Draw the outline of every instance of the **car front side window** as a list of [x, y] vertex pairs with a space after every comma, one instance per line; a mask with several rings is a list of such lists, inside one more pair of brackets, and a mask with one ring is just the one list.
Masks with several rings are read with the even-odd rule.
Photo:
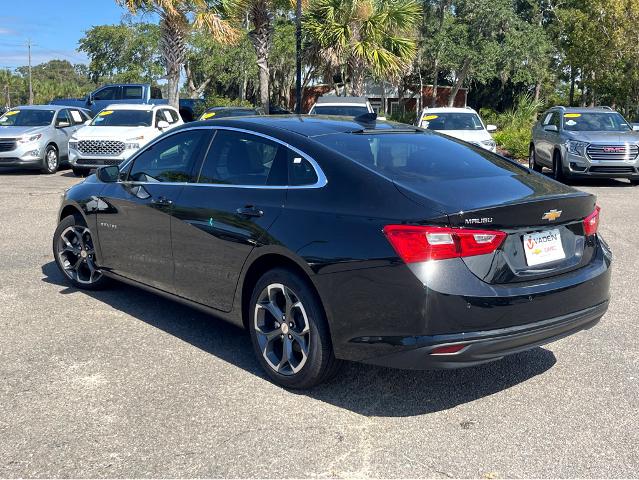
[[128, 180], [135, 182], [176, 182], [180, 183], [192, 181], [192, 173], [193, 167], [199, 159], [203, 149], [210, 137], [210, 131], [203, 129], [195, 129], [180, 132], [165, 138], [150, 146], [135, 158], [128, 175]]

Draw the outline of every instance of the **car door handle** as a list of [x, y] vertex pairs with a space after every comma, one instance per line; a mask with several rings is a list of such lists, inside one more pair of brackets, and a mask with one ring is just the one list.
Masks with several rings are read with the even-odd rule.
[[255, 206], [251, 205], [246, 205], [248, 206], [242, 207], [237, 209], [236, 212], [241, 215], [251, 217], [260, 217], [264, 215], [264, 212]]
[[165, 197], [161, 196], [156, 199], [153, 199], [152, 202], [153, 204], [161, 206], [168, 206], [172, 205], [173, 201]]

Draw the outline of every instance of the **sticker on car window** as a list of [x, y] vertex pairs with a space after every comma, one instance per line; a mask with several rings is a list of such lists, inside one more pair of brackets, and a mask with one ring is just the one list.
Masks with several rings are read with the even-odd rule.
[[107, 116], [113, 113], [113, 111], [111, 110], [106, 110], [101, 112], [100, 111], [99, 116]]
[[164, 116], [167, 122], [171, 123], [172, 122], [172, 118], [170, 112], [171, 111], [165, 110], [164, 112]]
[[212, 117], [216, 115], [216, 112], [207, 112], [202, 115], [202, 119], [207, 119]]
[[564, 116], [564, 118], [577, 118], [581, 117], [581, 114], [579, 113], [566, 113]]
[[84, 121], [80, 113], [81, 112], [79, 112], [75, 110], [71, 110], [71, 115], [74, 121], [80, 123], [84, 122]]
[[426, 121], [433, 120], [438, 118], [438, 115], [426, 115], [428, 116], [424, 116], [422, 120]]
[[574, 120], [568, 120], [565, 122], [566, 126], [574, 126], [578, 123]]
[[17, 110], [12, 110], [14, 111], [9, 111], [5, 113], [5, 116], [12, 116], [17, 114], [21, 111]]

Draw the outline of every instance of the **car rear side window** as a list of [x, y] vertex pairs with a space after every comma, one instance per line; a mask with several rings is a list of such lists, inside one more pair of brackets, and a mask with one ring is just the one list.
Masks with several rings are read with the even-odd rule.
[[287, 149], [283, 146], [260, 136], [229, 130], [218, 130], [212, 143], [199, 175], [198, 183], [223, 184], [255, 186], [274, 185], [286, 185], [287, 178], [286, 169]]
[[309, 161], [290, 149], [289, 151], [288, 156], [288, 165], [289, 185], [294, 186], [299, 186], [312, 185], [318, 182], [318, 177], [316, 171]]
[[143, 86], [123, 86], [123, 99], [127, 100], [134, 99], [141, 99], [143, 95]]
[[522, 169], [513, 163], [490, 152], [432, 132], [412, 133], [331, 134], [321, 137], [322, 144], [376, 171], [392, 180], [413, 185], [427, 185], [428, 181], [455, 180], [467, 178], [520, 174]]
[[188, 182], [193, 180], [192, 172], [194, 164], [198, 161], [205, 145], [210, 136], [210, 131], [203, 129], [195, 129], [179, 132], [169, 136], [150, 146], [135, 159], [129, 173], [129, 180], [141, 182]]

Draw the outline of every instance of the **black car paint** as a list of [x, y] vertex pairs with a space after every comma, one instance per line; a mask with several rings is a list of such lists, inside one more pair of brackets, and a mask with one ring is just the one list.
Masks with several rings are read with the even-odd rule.
[[[550, 228], [540, 220], [544, 211], [559, 204], [569, 218], [582, 219], [594, 209], [595, 197], [575, 191], [525, 169], [494, 184], [482, 179], [476, 184], [429, 185], [428, 195], [397, 184], [322, 145], [322, 135], [362, 129], [355, 121], [300, 117], [248, 118], [200, 122], [176, 130], [202, 125], [244, 129], [276, 138], [316, 159], [329, 182], [322, 188], [292, 188], [256, 189], [228, 186], [181, 185], [169, 196], [162, 185], [148, 187], [150, 198], [135, 202], [130, 211], [118, 201], [131, 187], [121, 183], [103, 184], [93, 176], [67, 191], [59, 218], [78, 208], [97, 237], [97, 255], [106, 274], [174, 298], [241, 326], [245, 324], [245, 304], [255, 265], [287, 262], [303, 271], [319, 294], [328, 317], [335, 354], [339, 358], [380, 363], [388, 356], [388, 365], [409, 366], [417, 354], [419, 368], [452, 366], [455, 362], [415, 351], [434, 344], [466, 341], [475, 332], [503, 331], [540, 321], [561, 324], [567, 316], [597, 307], [598, 316], [580, 324], [582, 329], [594, 325], [606, 309], [609, 293], [611, 253], [599, 236], [587, 240], [581, 262], [551, 273], [515, 269], [497, 254], [435, 262], [435, 269], [425, 264], [403, 264], [381, 231], [386, 224], [397, 223], [463, 226], [466, 218], [493, 218], [490, 228], [505, 227], [521, 232]], [[497, 189], [505, 183], [509, 184], [501, 202], [485, 202], [486, 188]], [[257, 205], [266, 214], [258, 219], [237, 214], [237, 209], [249, 205]], [[478, 363], [504, 355], [499, 351], [480, 359], [472, 358], [464, 364]], [[172, 204], [159, 207], [152, 201], [160, 196], [170, 197]], [[561, 228], [579, 230], [581, 223], [570, 222]], [[399, 127], [378, 122], [379, 131]], [[167, 245], [167, 230], [174, 234]], [[111, 220], [123, 212], [126, 216]]]

